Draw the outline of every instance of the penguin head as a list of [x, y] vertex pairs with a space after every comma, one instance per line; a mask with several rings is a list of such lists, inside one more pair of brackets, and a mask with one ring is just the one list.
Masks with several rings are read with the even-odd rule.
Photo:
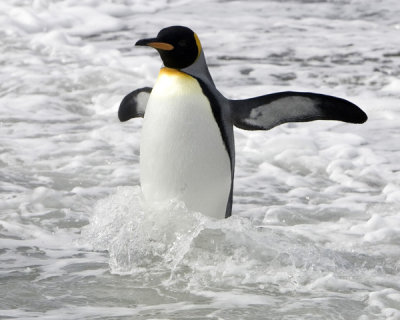
[[154, 48], [158, 51], [165, 66], [170, 68], [181, 69], [188, 67], [194, 63], [200, 55], [202, 48], [199, 40], [196, 34], [189, 28], [181, 26], [171, 26], [161, 30], [155, 38], [142, 39], [136, 42], [136, 46], [149, 46]]

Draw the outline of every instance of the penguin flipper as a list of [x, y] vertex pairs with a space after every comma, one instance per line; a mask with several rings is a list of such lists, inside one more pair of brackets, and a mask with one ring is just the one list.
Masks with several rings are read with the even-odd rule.
[[364, 123], [367, 119], [367, 115], [356, 105], [344, 99], [332, 96], [314, 93], [304, 92], [294, 92], [288, 91], [275, 93], [243, 100], [230, 100], [232, 118], [234, 125], [242, 129], [249, 130], [268, 130], [278, 125], [289, 122], [304, 122], [316, 120], [337, 120], [352, 123]]
[[121, 122], [125, 122], [132, 118], [139, 117], [143, 117], [145, 112], [146, 107], [152, 88], [148, 87], [142, 87], [144, 88], [137, 89], [133, 91], [124, 97], [120, 105], [118, 112], [118, 117]]

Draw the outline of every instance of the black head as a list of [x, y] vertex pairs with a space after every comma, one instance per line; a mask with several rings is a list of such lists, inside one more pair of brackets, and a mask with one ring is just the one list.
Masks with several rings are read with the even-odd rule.
[[141, 46], [149, 46], [157, 49], [165, 66], [170, 68], [181, 69], [188, 67], [196, 61], [201, 52], [201, 44], [196, 34], [189, 28], [181, 26], [172, 26], [163, 29], [159, 32], [156, 38], [143, 39], [136, 42], [136, 45]]

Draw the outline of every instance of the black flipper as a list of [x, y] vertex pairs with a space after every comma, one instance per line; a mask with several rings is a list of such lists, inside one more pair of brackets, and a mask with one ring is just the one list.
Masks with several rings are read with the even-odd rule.
[[289, 122], [303, 122], [317, 120], [336, 120], [353, 123], [364, 123], [367, 119], [367, 115], [358, 107], [354, 104], [344, 99], [336, 97], [320, 94], [304, 92], [289, 92], [280, 92], [248, 99], [242, 100], [230, 100], [232, 119], [235, 126], [247, 130], [268, 130], [278, 125]]
[[139, 117], [143, 117], [145, 112], [146, 107], [152, 88], [148, 87], [137, 89], [125, 96], [120, 105], [118, 112], [118, 117], [121, 122], [127, 121], [132, 118]]

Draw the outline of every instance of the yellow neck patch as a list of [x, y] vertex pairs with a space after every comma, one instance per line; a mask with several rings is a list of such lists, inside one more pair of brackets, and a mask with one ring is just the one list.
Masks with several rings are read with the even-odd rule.
[[172, 76], [185, 77], [192, 78], [192, 77], [185, 73], [173, 68], [164, 67], [160, 69], [159, 76]]

